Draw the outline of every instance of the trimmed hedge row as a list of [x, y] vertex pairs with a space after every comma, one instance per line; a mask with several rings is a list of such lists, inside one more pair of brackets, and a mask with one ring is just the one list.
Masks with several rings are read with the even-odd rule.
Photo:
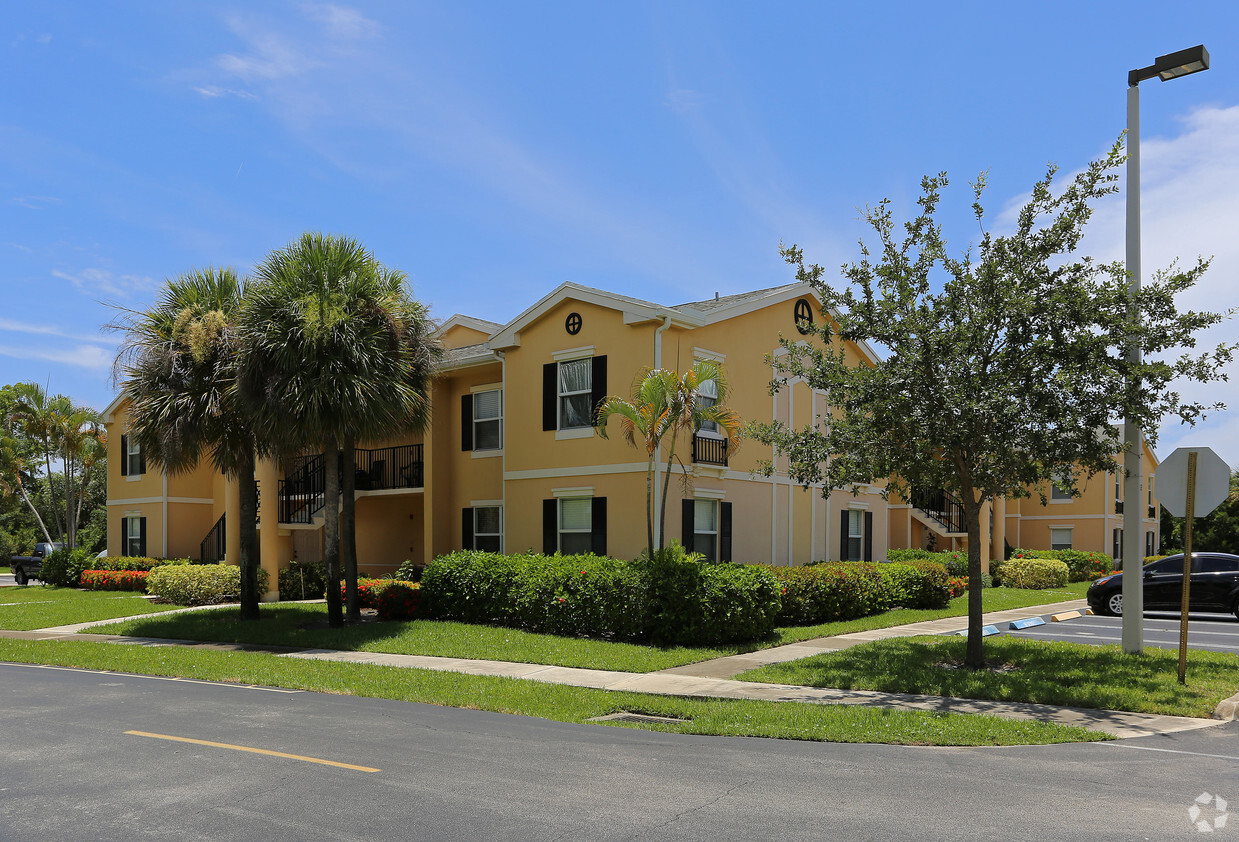
[[91, 569], [83, 572], [80, 581], [81, 587], [90, 590], [145, 591], [149, 572], [144, 570], [115, 570]]
[[778, 625], [805, 625], [858, 618], [888, 610], [893, 607], [922, 608], [944, 608], [953, 594], [946, 570], [942, 565], [913, 558], [906, 563], [841, 562], [823, 563], [802, 567], [767, 567], [782, 584], [782, 606], [778, 619]]
[[40, 578], [47, 585], [70, 587], [84, 586], [81, 578], [86, 570], [119, 571], [149, 571], [160, 566], [172, 564], [183, 565], [193, 563], [188, 559], [159, 559], [148, 557], [98, 557], [94, 554], [82, 549], [69, 550], [61, 549], [50, 554], [43, 562]]
[[1023, 557], [1019, 558], [1014, 557], [991, 568], [996, 579], [1001, 581], [1004, 586], [1009, 587], [1031, 589], [1041, 589], [1066, 586], [1069, 576], [1069, 568], [1065, 562], [1055, 559]]
[[621, 640], [648, 640], [661, 645], [693, 645], [760, 638], [772, 633], [781, 603], [780, 586], [768, 569], [753, 566], [701, 564], [674, 547], [655, 560], [625, 561], [592, 555], [504, 555], [475, 551], [461, 551], [437, 558], [425, 568], [421, 581], [422, 610], [427, 617], [518, 627], [540, 632]]
[[[148, 593], [175, 604], [190, 606], [238, 601], [241, 589], [241, 571], [239, 566], [227, 564], [185, 565], [160, 565], [150, 572], [147, 578]], [[266, 591], [270, 575], [261, 566], [258, 570], [259, 592]]]
[[1036, 550], [1014, 549], [1010, 559], [1030, 558], [1061, 561], [1068, 567], [1068, 581], [1072, 582], [1089, 581], [1111, 573], [1115, 570], [1114, 560], [1109, 554], [1089, 552], [1077, 550]]

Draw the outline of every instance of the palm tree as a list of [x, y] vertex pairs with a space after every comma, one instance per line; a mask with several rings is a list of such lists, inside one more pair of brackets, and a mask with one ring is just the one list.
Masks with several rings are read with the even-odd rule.
[[[244, 343], [239, 386], [261, 434], [291, 454], [311, 447], [324, 451], [324, 553], [328, 576], [327, 596], [329, 624], [343, 625], [338, 587], [341, 556], [340, 474], [337, 470], [343, 448], [351, 453], [354, 442], [425, 430], [429, 420], [428, 385], [437, 354], [426, 309], [409, 295], [404, 274], [384, 267], [354, 239], [307, 232], [298, 240], [270, 254], [256, 269], [257, 280], [241, 321]], [[352, 474], [345, 470], [344, 558], [350, 621], [361, 619], [356, 599], [356, 555], [349, 539], [353, 514]]]
[[28, 475], [30, 471], [23, 443], [9, 435], [6, 430], [0, 429], [0, 493], [7, 497], [17, 493], [33, 514], [38, 525], [48, 543], [53, 543], [53, 539], [43, 519], [25, 487], [23, 475]]
[[11, 411], [11, 421], [21, 427], [26, 437], [35, 443], [42, 452], [50, 504], [51, 525], [58, 537], [67, 533], [60, 517], [61, 509], [56, 500], [51, 480], [53, 458], [58, 457], [59, 445], [58, 435], [62, 425], [61, 419], [72, 412], [71, 402], [62, 395], [53, 395], [35, 382], [16, 383], [12, 388], [15, 401]]
[[111, 328], [125, 330], [113, 373], [129, 400], [129, 432], [147, 459], [172, 474], [194, 468], [205, 454], [219, 471], [238, 482], [240, 489], [240, 528], [239, 565], [242, 571], [241, 618], [251, 620], [259, 618], [257, 522], [257, 490], [254, 481], [255, 459], [268, 449], [255, 437], [254, 428], [236, 392], [238, 337], [235, 325], [245, 292], [243, 283], [231, 269], [208, 268], [189, 272], [166, 282], [153, 308], [143, 312], [130, 312]]
[[679, 379], [673, 371], [646, 368], [640, 371], [634, 380], [630, 400], [615, 396], [607, 396], [598, 408], [596, 431], [603, 439], [608, 438], [607, 423], [612, 416], [619, 416], [625, 441], [631, 446], [644, 449], [647, 456], [647, 479], [645, 512], [647, 517], [647, 558], [654, 559], [654, 514], [653, 481], [657, 468], [656, 461], [660, 445], [666, 434], [674, 428], [677, 416], [673, 403], [679, 387]]
[[[660, 510], [659, 550], [664, 546], [666, 507], [676, 447], [680, 433], [687, 433], [691, 444], [692, 438], [705, 424], [728, 436], [733, 454], [739, 444], [742, 418], [725, 403], [730, 396], [730, 386], [719, 363], [712, 360], [697, 360], [693, 367], [677, 378], [670, 400], [673, 419], [668, 433], [669, 443]], [[691, 481], [689, 471], [681, 464], [682, 476], [686, 489]]]

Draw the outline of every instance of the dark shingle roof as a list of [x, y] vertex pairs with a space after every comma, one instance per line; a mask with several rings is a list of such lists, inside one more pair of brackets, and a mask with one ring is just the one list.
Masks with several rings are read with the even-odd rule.
[[675, 305], [675, 309], [692, 308], [701, 311], [707, 311], [726, 307], [767, 296], [772, 292], [788, 288], [796, 284], [787, 284], [778, 286], [694, 302]]

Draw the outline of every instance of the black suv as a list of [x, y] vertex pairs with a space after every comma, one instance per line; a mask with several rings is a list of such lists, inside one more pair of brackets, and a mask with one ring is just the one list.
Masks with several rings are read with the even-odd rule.
[[[1239, 618], [1239, 555], [1220, 553], [1192, 553], [1189, 611], [1234, 613]], [[1179, 554], [1146, 564], [1143, 569], [1144, 610], [1180, 611], [1182, 595], [1183, 554]], [[1121, 615], [1123, 610], [1122, 597], [1122, 572], [1097, 579], [1087, 591], [1088, 604], [1096, 614]]]

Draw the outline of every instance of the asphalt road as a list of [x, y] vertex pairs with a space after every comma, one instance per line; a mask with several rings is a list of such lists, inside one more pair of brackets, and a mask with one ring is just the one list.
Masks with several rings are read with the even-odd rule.
[[[1167, 736], [1101, 744], [973, 749], [857, 745], [671, 735], [600, 726], [574, 726], [528, 718], [398, 702], [0, 663], [0, 697], [9, 716], [0, 751], [0, 840], [172, 839], [181, 840], [425, 839], [618, 840], [996, 840], [1197, 838], [1188, 810], [1204, 792], [1239, 802], [1239, 723]], [[1220, 816], [1211, 800], [1200, 821]], [[324, 765], [318, 759], [377, 771]], [[173, 736], [221, 745], [172, 741]]]
[[[1033, 627], [1024, 630], [1012, 631], [1000, 629], [1004, 634], [1032, 639], [1108, 645], [1122, 643], [1122, 621], [1120, 617], [1087, 616]], [[1188, 633], [1188, 648], [1235, 654], [1239, 652], [1239, 619], [1229, 614], [1194, 614], [1189, 618]], [[1179, 646], [1180, 618], [1176, 613], [1148, 613], [1144, 617], [1144, 646], [1177, 650]], [[1239, 839], [1239, 825], [1235, 833]]]

